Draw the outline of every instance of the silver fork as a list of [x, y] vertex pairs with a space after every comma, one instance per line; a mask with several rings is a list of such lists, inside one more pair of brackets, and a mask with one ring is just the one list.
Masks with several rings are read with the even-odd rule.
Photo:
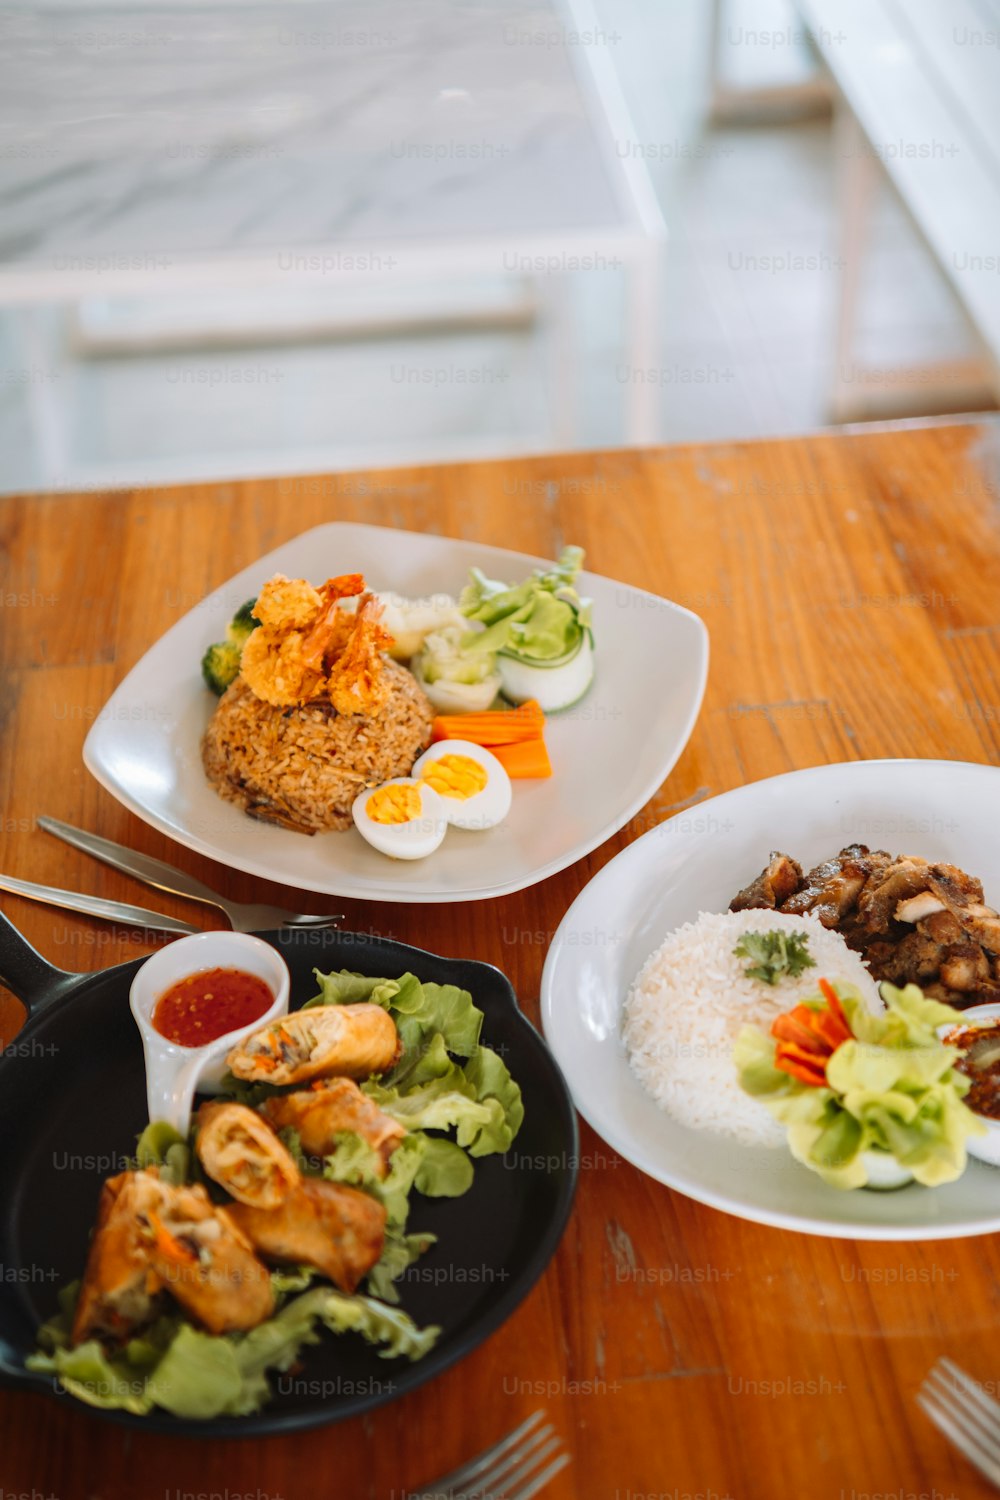
[[971, 1377], [949, 1358], [942, 1358], [932, 1369], [916, 1397], [917, 1402], [940, 1430], [967, 1459], [996, 1487], [1000, 1489], [1000, 1404], [987, 1395]]
[[405, 1500], [475, 1500], [531, 1500], [571, 1461], [551, 1423], [538, 1426], [546, 1416], [541, 1408], [507, 1436], [468, 1463], [426, 1487], [406, 1495]]
[[37, 825], [56, 837], [153, 888], [217, 908], [227, 917], [234, 931], [251, 933], [277, 927], [324, 928], [335, 926], [343, 914], [330, 916], [298, 914], [274, 905], [240, 902], [228, 899], [192, 876], [164, 862], [47, 816], [38, 816]]

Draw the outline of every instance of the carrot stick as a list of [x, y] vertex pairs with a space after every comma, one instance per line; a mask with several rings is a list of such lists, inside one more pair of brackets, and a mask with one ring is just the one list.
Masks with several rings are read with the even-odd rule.
[[453, 715], [438, 715], [433, 722], [432, 733], [434, 741], [451, 738], [462, 739], [488, 747], [498, 744], [514, 743], [539, 736], [544, 728], [544, 715], [535, 700], [530, 701], [514, 709]]
[[552, 775], [552, 768], [544, 740], [540, 737], [520, 742], [489, 747], [512, 779], [545, 778]]

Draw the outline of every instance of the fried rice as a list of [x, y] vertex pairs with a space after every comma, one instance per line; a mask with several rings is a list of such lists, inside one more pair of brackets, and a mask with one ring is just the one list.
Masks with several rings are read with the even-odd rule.
[[416, 758], [430, 742], [433, 710], [412, 674], [399, 664], [384, 659], [384, 673], [391, 693], [377, 715], [341, 715], [326, 701], [295, 708], [277, 708], [255, 697], [241, 676], [224, 692], [202, 742], [202, 759], [208, 779], [219, 794], [254, 817], [306, 833], [345, 829], [352, 824], [351, 807], [356, 795], [366, 787], [409, 773]]

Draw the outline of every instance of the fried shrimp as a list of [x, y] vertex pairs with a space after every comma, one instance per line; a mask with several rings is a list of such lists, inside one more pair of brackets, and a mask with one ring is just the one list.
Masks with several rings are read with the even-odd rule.
[[379, 623], [383, 608], [373, 594], [364, 594], [361, 599], [345, 646], [332, 665], [327, 686], [330, 702], [338, 712], [347, 715], [362, 713], [377, 714], [388, 696], [381, 653], [393, 644], [393, 636]]
[[[318, 590], [304, 580], [291, 580], [279, 574], [263, 585], [254, 610], [261, 624], [247, 639], [241, 661], [241, 674], [254, 696], [276, 707], [295, 707], [327, 699], [341, 714], [377, 713], [387, 696], [380, 653], [393, 643], [391, 635], [378, 623], [381, 608], [372, 594], [366, 592], [362, 574], [341, 575], [330, 579]], [[360, 596], [355, 613], [340, 607], [342, 600]]]

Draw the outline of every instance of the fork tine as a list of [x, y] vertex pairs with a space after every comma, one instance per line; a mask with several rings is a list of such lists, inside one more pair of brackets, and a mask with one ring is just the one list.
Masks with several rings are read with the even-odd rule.
[[929, 1397], [919, 1393], [915, 1399], [929, 1418], [965, 1458], [996, 1486], [1000, 1488], [1000, 1465], [995, 1464], [988, 1456], [980, 1450], [976, 1442], [967, 1436], [964, 1429], [950, 1417], [944, 1409], [935, 1405]]
[[444, 1500], [478, 1477], [529, 1433], [545, 1415], [544, 1409], [539, 1409], [505, 1437], [470, 1461], [434, 1482], [431, 1486], [409, 1494], [406, 1500]]
[[559, 1472], [570, 1462], [570, 1454], [564, 1451], [544, 1470], [526, 1485], [516, 1492], [508, 1491], [506, 1500], [531, 1500]]
[[560, 1440], [551, 1427], [547, 1426], [534, 1433], [527, 1442], [508, 1455], [482, 1479], [474, 1490], [464, 1490], [462, 1494], [470, 1500], [493, 1500], [493, 1497], [508, 1496], [510, 1486], [530, 1477], [540, 1463], [552, 1458], [560, 1449]]
[[976, 1417], [952, 1391], [938, 1387], [927, 1386], [928, 1394], [938, 1402], [939, 1407], [949, 1414], [966, 1433], [970, 1439], [975, 1441], [987, 1458], [991, 1461], [1000, 1464], [1000, 1444], [995, 1433], [991, 1433], [990, 1429], [977, 1421]]
[[[963, 1401], [961, 1392], [946, 1382], [939, 1372], [933, 1370], [924, 1385], [925, 1392], [956, 1421], [970, 1437], [976, 1440], [982, 1450], [992, 1462], [1000, 1464], [1000, 1428], [993, 1421], [992, 1417], [983, 1418], [979, 1407], [971, 1407]], [[936, 1375], [938, 1384], [932, 1383]]]
[[1000, 1433], [1000, 1403], [992, 1399], [964, 1370], [948, 1357], [941, 1357], [927, 1379], [936, 1375], [941, 1378], [942, 1372], [947, 1373], [958, 1386], [963, 1390], [979, 1409], [985, 1419], [992, 1421]]
[[995, 1419], [988, 1403], [984, 1418], [982, 1405], [978, 1403], [971, 1410], [965, 1403], [972, 1392], [978, 1395], [970, 1378], [950, 1361], [945, 1366], [950, 1376], [952, 1368], [963, 1380], [959, 1386], [945, 1378], [944, 1360], [932, 1369], [916, 1397], [917, 1402], [933, 1422], [968, 1460], [1000, 1488], [1000, 1433], [995, 1429]]

